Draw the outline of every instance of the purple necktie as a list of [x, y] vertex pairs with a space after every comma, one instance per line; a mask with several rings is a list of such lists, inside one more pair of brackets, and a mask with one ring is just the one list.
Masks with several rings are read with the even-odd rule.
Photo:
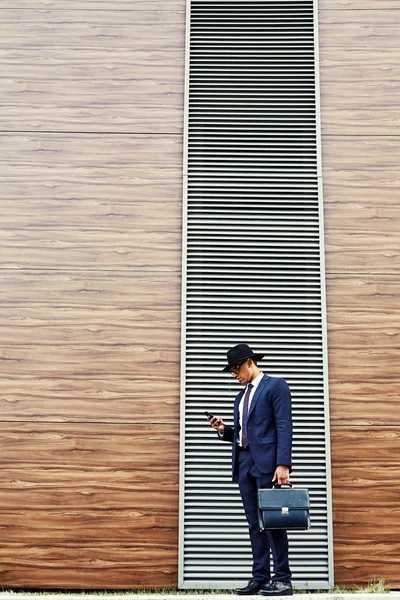
[[252, 384], [248, 384], [245, 394], [243, 402], [242, 417], [242, 435], [241, 444], [244, 449], [248, 447], [247, 424], [248, 415], [249, 401], [251, 390], [254, 386]]

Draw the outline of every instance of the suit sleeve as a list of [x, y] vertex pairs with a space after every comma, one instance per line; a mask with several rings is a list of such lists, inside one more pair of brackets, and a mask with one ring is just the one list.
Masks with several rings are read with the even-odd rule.
[[277, 442], [276, 465], [287, 465], [291, 470], [292, 464], [292, 428], [291, 393], [286, 381], [282, 379], [278, 379], [274, 387], [272, 397], [273, 406], [275, 421], [277, 436]]
[[220, 435], [218, 436], [220, 440], [225, 441], [232, 443], [233, 443], [234, 435], [234, 429], [230, 426], [225, 425], [225, 427], [223, 435]]

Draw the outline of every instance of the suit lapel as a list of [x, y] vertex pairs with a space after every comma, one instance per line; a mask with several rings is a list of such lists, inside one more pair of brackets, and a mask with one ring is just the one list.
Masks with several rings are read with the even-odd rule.
[[269, 376], [265, 374], [258, 385], [251, 402], [248, 414], [248, 418], [249, 418], [254, 409], [258, 399], [266, 385], [269, 378]]

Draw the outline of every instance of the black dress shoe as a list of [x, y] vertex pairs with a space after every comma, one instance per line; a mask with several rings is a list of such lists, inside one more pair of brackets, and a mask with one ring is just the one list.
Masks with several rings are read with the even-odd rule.
[[271, 581], [261, 586], [257, 593], [258, 595], [269, 596], [274, 596], [293, 595], [293, 590], [291, 582], [289, 581], [284, 582], [280, 581]]
[[264, 585], [264, 581], [257, 581], [253, 579], [250, 579], [246, 587], [236, 589], [234, 594], [241, 595], [255, 595], [258, 591]]

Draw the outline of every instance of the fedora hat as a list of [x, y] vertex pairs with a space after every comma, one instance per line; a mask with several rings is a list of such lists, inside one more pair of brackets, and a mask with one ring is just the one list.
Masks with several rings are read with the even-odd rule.
[[266, 355], [254, 353], [248, 345], [244, 343], [240, 343], [235, 346], [231, 349], [227, 351], [227, 356], [228, 364], [223, 370], [223, 372], [228, 372], [234, 364], [242, 360], [244, 361], [249, 358], [254, 358], [256, 361], [261, 359]]

